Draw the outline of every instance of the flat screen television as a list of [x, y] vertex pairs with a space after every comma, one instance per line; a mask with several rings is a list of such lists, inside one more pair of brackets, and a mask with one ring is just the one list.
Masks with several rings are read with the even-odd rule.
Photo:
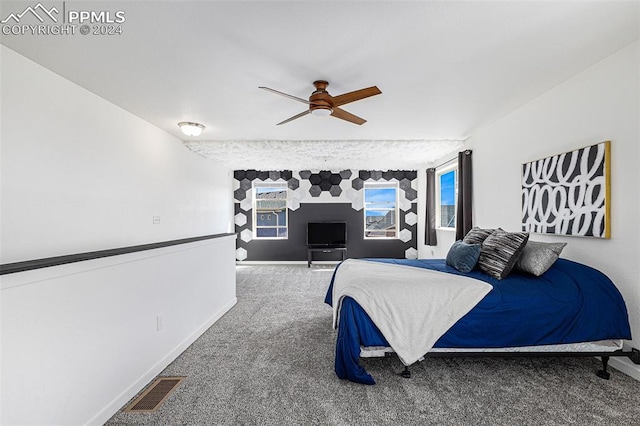
[[309, 222], [307, 225], [307, 245], [311, 248], [339, 248], [346, 247], [346, 241], [347, 237], [346, 228], [346, 222]]

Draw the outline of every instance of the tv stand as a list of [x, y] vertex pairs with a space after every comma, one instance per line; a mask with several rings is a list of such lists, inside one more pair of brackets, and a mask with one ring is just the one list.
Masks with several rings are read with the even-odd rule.
[[342, 261], [346, 260], [347, 251], [346, 247], [333, 247], [335, 248], [327, 247], [307, 247], [307, 255], [308, 267], [310, 267], [312, 262], [312, 253], [315, 252], [331, 253], [336, 252], [340, 252], [342, 257]]

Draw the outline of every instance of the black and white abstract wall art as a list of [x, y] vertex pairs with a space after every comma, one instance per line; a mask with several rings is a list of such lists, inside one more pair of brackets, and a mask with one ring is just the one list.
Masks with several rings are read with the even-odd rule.
[[602, 238], [610, 238], [610, 141], [600, 143], [527, 163], [522, 165], [522, 230], [527, 232]]

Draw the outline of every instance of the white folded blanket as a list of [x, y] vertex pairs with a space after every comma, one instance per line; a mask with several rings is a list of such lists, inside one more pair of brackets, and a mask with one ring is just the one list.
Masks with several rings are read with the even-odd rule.
[[408, 266], [352, 259], [348, 259], [341, 264], [336, 272], [333, 287], [333, 302], [334, 328], [338, 327], [339, 310], [343, 297], [348, 296], [352, 298], [363, 308], [405, 365], [411, 365], [429, 351], [440, 337], [479, 302], [493, 288], [490, 284], [468, 277]]

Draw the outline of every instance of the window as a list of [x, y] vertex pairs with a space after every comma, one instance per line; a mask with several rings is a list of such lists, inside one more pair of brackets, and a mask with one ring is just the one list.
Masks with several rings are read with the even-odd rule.
[[287, 196], [287, 183], [254, 183], [253, 188], [254, 192], [253, 201], [253, 210], [254, 238], [261, 239], [286, 239], [288, 235]]
[[365, 223], [364, 238], [397, 238], [398, 233], [397, 230], [397, 208], [398, 204], [397, 200], [398, 190], [397, 183], [386, 183], [382, 184], [372, 183], [365, 183], [364, 190], [364, 214]]
[[457, 190], [457, 165], [452, 165], [436, 172], [436, 226], [440, 228], [450, 228], [455, 229], [456, 224]]

